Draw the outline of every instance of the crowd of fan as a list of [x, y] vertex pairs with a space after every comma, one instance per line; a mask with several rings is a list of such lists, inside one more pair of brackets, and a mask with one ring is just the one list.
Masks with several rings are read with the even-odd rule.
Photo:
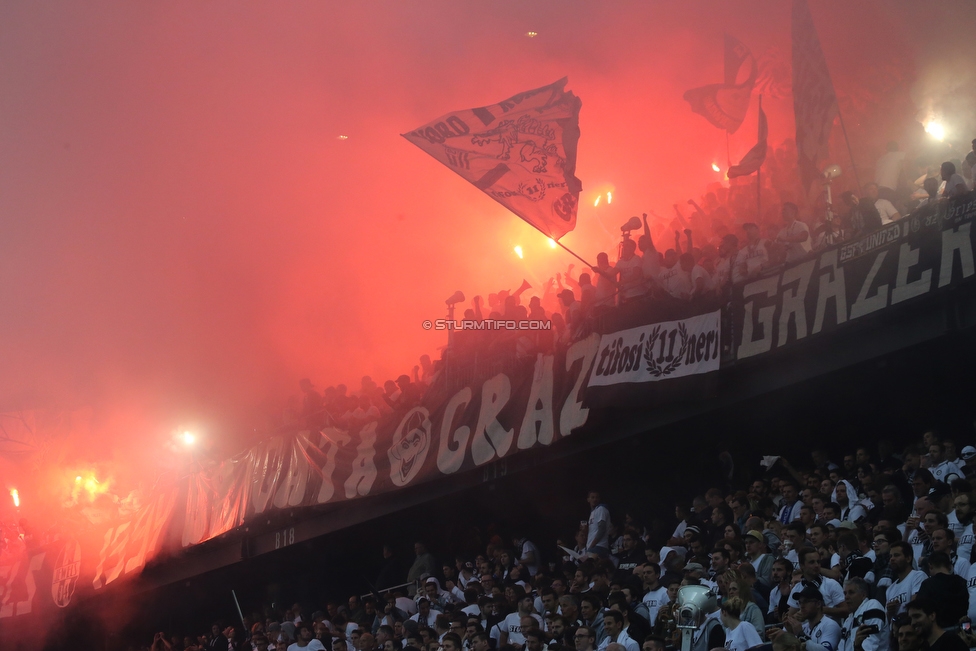
[[557, 540], [549, 555], [517, 531], [507, 541], [496, 536], [482, 549], [462, 550], [440, 564], [423, 543], [415, 543], [413, 565], [401, 574], [390, 547], [383, 549], [388, 562], [377, 579], [378, 591], [361, 599], [357, 595], [314, 612], [298, 602], [285, 612], [267, 610], [243, 619], [244, 628], [214, 624], [210, 636], [184, 637], [157, 634], [151, 651], [548, 651], [662, 651], [681, 648], [682, 629], [677, 627], [679, 591], [683, 586], [703, 586], [717, 596], [717, 604], [691, 634], [691, 651], [719, 648], [741, 651], [769, 643], [777, 651], [915, 651], [976, 648], [968, 623], [976, 614], [976, 563], [972, 563], [976, 447], [957, 448], [955, 442], [926, 431], [920, 446], [910, 446], [897, 456], [887, 442], [879, 442], [876, 455], [861, 447], [834, 465], [823, 451], [813, 450], [809, 463], [795, 467], [783, 458], [765, 457], [763, 476], [737, 489], [710, 489], [674, 511], [678, 523], [672, 534], [654, 538], [628, 514], [616, 525], [597, 491], [588, 493], [589, 516], [575, 533], [575, 541]]
[[[354, 431], [388, 413], [415, 405], [448, 364], [462, 363], [473, 358], [494, 359], [504, 356], [534, 357], [538, 351], [549, 352], [591, 332], [595, 318], [620, 305], [640, 311], [642, 305], [676, 303], [699, 299], [726, 299], [733, 283], [742, 282], [778, 266], [876, 230], [920, 209], [971, 191], [976, 183], [976, 143], [975, 139], [965, 161], [947, 161], [938, 166], [931, 160], [911, 159], [892, 141], [874, 166], [874, 181], [864, 185], [862, 197], [848, 190], [831, 206], [820, 203], [806, 215], [790, 199], [795, 193], [795, 151], [789, 142], [769, 155], [765, 193], [773, 197], [761, 212], [754, 185], [749, 178], [732, 179], [727, 187], [716, 183], [699, 202], [688, 200], [693, 209], [687, 218], [675, 204], [675, 218], [633, 218], [622, 230], [623, 238], [613, 264], [607, 252], [597, 253], [595, 267], [576, 273], [574, 264], [548, 280], [539, 295], [531, 295], [523, 306], [523, 296], [531, 287], [525, 282], [517, 291], [502, 290], [473, 298], [462, 318], [469, 323], [483, 322], [548, 324], [548, 329], [528, 329], [524, 326], [453, 331], [447, 357], [433, 361], [425, 354], [413, 371], [379, 386], [367, 375], [356, 392], [339, 383], [318, 393], [307, 378], [300, 382], [302, 406], [295, 406], [285, 421], [311, 427], [334, 425]], [[673, 248], [662, 245], [669, 235], [673, 231]], [[631, 231], [640, 232], [634, 241]]]

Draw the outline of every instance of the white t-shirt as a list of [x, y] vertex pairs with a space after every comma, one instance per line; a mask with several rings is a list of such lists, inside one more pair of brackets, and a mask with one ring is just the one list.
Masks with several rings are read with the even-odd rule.
[[289, 645], [287, 651], [324, 651], [325, 649], [324, 645], [317, 639], [313, 638], [306, 647], [299, 646], [297, 642]]
[[[809, 621], [803, 622], [802, 629], [804, 633], [809, 639], [808, 644], [812, 643], [827, 651], [837, 651], [842, 632], [840, 626], [835, 620], [828, 616], [824, 616], [816, 627], [811, 629]], [[812, 649], [808, 646], [808, 651], [821, 651], [818, 649]]]
[[693, 289], [692, 278], [691, 274], [682, 269], [676, 264], [674, 268], [676, 271], [671, 272], [666, 281], [665, 288], [672, 297], [680, 299], [686, 299], [690, 298]]
[[797, 219], [791, 224], [780, 231], [778, 238], [786, 236], [794, 237], [802, 233], [808, 234], [806, 240], [802, 242], [790, 242], [786, 244], [786, 262], [791, 262], [802, 258], [812, 250], [812, 242], [809, 233], [809, 228], [807, 224]]
[[708, 292], [714, 289], [712, 276], [700, 265], [696, 264], [693, 268], [691, 274], [691, 280], [692, 290], [697, 296], [697, 286], [699, 277], [703, 282], [703, 292]]
[[755, 628], [750, 622], [743, 621], [734, 629], [724, 628], [726, 635], [724, 647], [730, 651], [743, 651], [762, 644], [762, 640]]
[[897, 151], [886, 153], [878, 159], [875, 169], [875, 180], [878, 186], [888, 188], [893, 190], [897, 189], [898, 185], [899, 174], [904, 160], [906, 156], [905, 152]]
[[898, 214], [897, 210], [891, 202], [885, 199], [880, 198], [875, 201], [875, 205], [881, 217], [882, 224], [885, 225], [890, 224], [894, 219], [894, 215]]
[[659, 609], [670, 602], [666, 587], [661, 586], [656, 590], [650, 591], [643, 597], [642, 601], [648, 609], [649, 615], [649, 622], [652, 628], [655, 624]]
[[899, 603], [898, 614], [906, 612], [906, 606], [912, 600], [919, 589], [922, 583], [927, 577], [924, 572], [917, 570], [910, 570], [907, 576], [901, 580], [893, 580], [892, 584], [888, 586], [885, 599], [889, 602], [895, 600]]
[[[825, 606], [833, 608], [837, 606], [844, 601], [843, 589], [839, 582], [829, 577], [821, 577], [821, 582], [818, 588], [823, 596]], [[793, 589], [788, 601], [789, 608], [799, 608], [797, 596], [804, 586], [798, 583]]]
[[626, 631], [621, 631], [616, 641], [611, 640], [610, 635], [606, 636], [598, 647], [598, 651], [601, 651], [605, 649], [612, 643], [620, 644], [625, 647], [626, 651], [640, 651], [640, 648], [636, 641], [629, 636]]
[[954, 463], [950, 461], [943, 461], [938, 466], [928, 468], [937, 481], [948, 483], [947, 479], [952, 475], [956, 475], [956, 478], [965, 478], [965, 473]]
[[968, 191], [968, 186], [964, 178], [959, 173], [954, 173], [946, 183], [945, 192], [945, 196], [950, 197], [954, 196], [956, 186], [962, 185], [964, 190]]
[[[499, 625], [500, 630], [508, 632], [508, 644], [522, 646], [526, 641], [521, 629], [521, 613], [515, 612], [508, 615]], [[541, 617], [535, 613], [531, 616], [538, 621], [540, 630], [544, 627], [544, 623]]]
[[972, 563], [970, 567], [968, 581], [969, 603], [969, 610], [968, 615], [971, 621], [976, 621], [976, 563]]
[[522, 545], [522, 556], [525, 557], [529, 552], [533, 553], [535, 560], [534, 564], [526, 566], [531, 576], [538, 574], [539, 568], [540, 554], [538, 549], [530, 540], [525, 540]]
[[633, 298], [644, 294], [642, 259], [639, 255], [635, 254], [630, 260], [619, 259], [614, 267], [614, 271], [620, 273], [619, 279], [620, 287], [620, 295], [626, 298]]
[[715, 289], [724, 289], [729, 282], [732, 275], [732, 266], [735, 255], [727, 259], [718, 259], [715, 264], [715, 269], [712, 276], [711, 286]]
[[768, 252], [765, 245], [765, 240], [760, 240], [755, 244], [748, 244], [739, 251], [734, 260], [731, 271], [733, 282], [739, 282], [755, 276], [761, 272], [762, 268], [768, 261]]
[[950, 526], [956, 536], [957, 544], [957, 557], [967, 560], [971, 560], [972, 551], [974, 540], [974, 535], [973, 522], [964, 527], [959, 523], [954, 511], [950, 515]]
[[[604, 505], [600, 504], [591, 511], [588, 522], [588, 528], [587, 549], [598, 547], [609, 549], [609, 540], [610, 518], [609, 511]], [[598, 540], [597, 537], [600, 523], [604, 524], [602, 536]]]

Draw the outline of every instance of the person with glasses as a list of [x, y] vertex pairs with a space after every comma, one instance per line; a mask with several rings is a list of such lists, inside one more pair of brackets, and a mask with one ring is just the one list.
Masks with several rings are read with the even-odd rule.
[[595, 634], [592, 628], [585, 626], [580, 626], [573, 635], [574, 640], [574, 644], [576, 651], [595, 651]]
[[895, 578], [895, 573], [890, 566], [890, 543], [899, 538], [899, 534], [886, 529], [877, 529], [872, 544], [872, 550], [875, 555], [875, 561], [872, 570], [865, 575], [865, 580], [880, 589], [889, 586]]

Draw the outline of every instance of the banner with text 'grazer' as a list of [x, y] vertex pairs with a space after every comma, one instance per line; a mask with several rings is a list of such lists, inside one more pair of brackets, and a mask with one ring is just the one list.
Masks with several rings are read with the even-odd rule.
[[736, 359], [741, 360], [793, 345], [810, 337], [837, 330], [866, 317], [893, 310], [900, 304], [958, 284], [974, 275], [974, 233], [972, 227], [976, 214], [976, 192], [926, 207], [873, 233], [819, 252], [763, 277], [735, 286], [731, 303]]
[[575, 176], [581, 102], [573, 93], [564, 91], [567, 77], [553, 84], [518, 94], [495, 105], [451, 112], [429, 123], [402, 135], [547, 236], [557, 240], [575, 227], [581, 182]]

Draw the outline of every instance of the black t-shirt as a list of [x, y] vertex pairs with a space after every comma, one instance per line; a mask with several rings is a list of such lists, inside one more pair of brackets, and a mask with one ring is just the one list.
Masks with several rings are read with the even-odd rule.
[[946, 632], [936, 642], [929, 647], [930, 651], [968, 651], [968, 645], [955, 633]]

